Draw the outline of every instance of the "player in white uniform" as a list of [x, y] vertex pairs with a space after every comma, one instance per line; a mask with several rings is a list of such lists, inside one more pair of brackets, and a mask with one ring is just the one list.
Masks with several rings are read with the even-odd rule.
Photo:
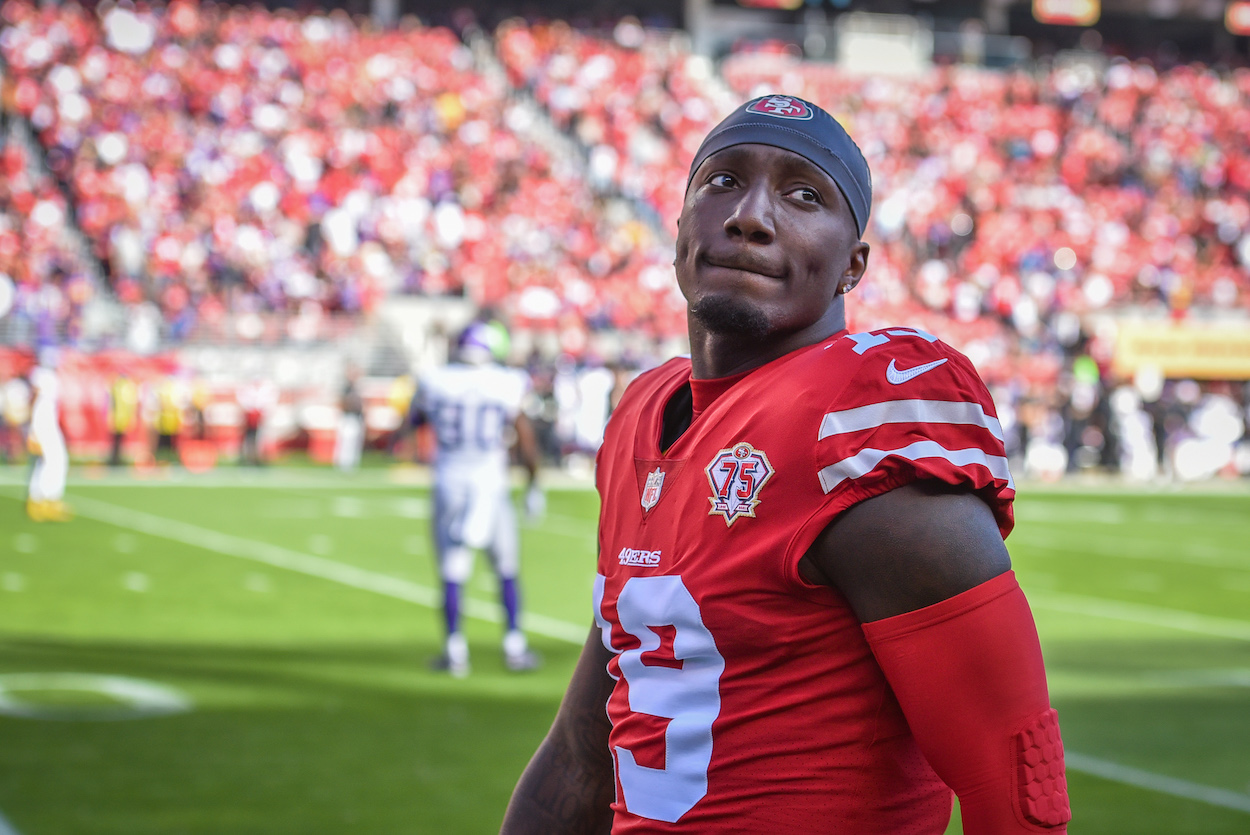
[[63, 500], [69, 465], [66, 443], [59, 424], [59, 383], [56, 372], [52, 368], [40, 366], [31, 372], [31, 384], [35, 392], [27, 439], [29, 451], [34, 458], [28, 489], [27, 513], [33, 521], [67, 521], [71, 515]]
[[424, 374], [419, 380], [413, 408], [417, 421], [431, 425], [436, 439], [433, 514], [435, 546], [443, 585], [446, 638], [443, 654], [434, 665], [458, 677], [469, 673], [469, 648], [460, 627], [461, 587], [471, 576], [475, 551], [484, 550], [498, 575], [506, 625], [503, 647], [506, 667], [515, 672], [534, 668], [538, 662], [519, 627], [519, 545], [516, 519], [510, 498], [508, 471], [510, 444], [513, 432], [529, 479], [526, 502], [528, 512], [539, 513], [542, 495], [536, 483], [538, 453], [531, 424], [520, 408], [530, 386], [526, 373], [497, 364], [507, 335], [489, 324], [474, 322], [461, 334], [453, 362]]

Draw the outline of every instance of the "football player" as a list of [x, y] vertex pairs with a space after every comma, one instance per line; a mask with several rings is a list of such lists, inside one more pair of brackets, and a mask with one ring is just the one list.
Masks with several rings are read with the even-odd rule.
[[966, 835], [1064, 832], [1070, 816], [1059, 733], [1031, 611], [1014, 577], [1004, 539], [1012, 527], [1014, 487], [993, 402], [968, 359], [928, 333], [904, 327], [850, 334], [845, 325], [845, 297], [864, 276], [870, 250], [863, 237], [871, 203], [869, 166], [845, 130], [826, 111], [793, 96], [772, 95], [746, 102], [709, 133], [692, 162], [676, 243], [676, 272], [687, 305], [691, 354], [645, 373], [630, 385], [609, 422], [596, 473], [601, 503], [594, 625], [557, 717], [514, 792], [502, 829], [514, 833], [672, 833], [767, 832], [941, 835], [958, 795]]
[[46, 356], [31, 373], [30, 380], [34, 395], [27, 438], [28, 450], [33, 460], [28, 486], [27, 514], [34, 521], [68, 521], [72, 514], [63, 499], [66, 486], [69, 464], [67, 446], [60, 426], [59, 403], [59, 380], [54, 359]]
[[536, 480], [539, 460], [532, 426], [520, 407], [530, 385], [527, 374], [499, 363], [506, 353], [506, 333], [495, 323], [473, 322], [460, 334], [452, 362], [420, 376], [414, 403], [414, 420], [430, 425], [436, 442], [433, 491], [433, 522], [436, 553], [442, 582], [446, 635], [443, 654], [435, 660], [435, 667], [462, 678], [470, 671], [469, 647], [461, 628], [461, 593], [472, 572], [475, 552], [484, 550], [498, 576], [506, 626], [503, 645], [505, 667], [514, 672], [538, 667], [539, 659], [529, 647], [519, 624], [519, 546], [517, 525], [509, 490], [509, 452], [514, 438], [528, 478], [526, 513], [538, 514], [543, 496]]

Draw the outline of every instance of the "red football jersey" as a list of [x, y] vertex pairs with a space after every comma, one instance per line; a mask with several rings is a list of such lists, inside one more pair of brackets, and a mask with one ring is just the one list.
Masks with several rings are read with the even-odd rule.
[[1012, 485], [996, 413], [985, 386], [965, 356], [926, 333], [902, 328], [855, 334], [842, 333], [755, 369], [714, 400], [666, 452], [659, 449], [665, 404], [690, 378], [690, 360], [676, 358], [632, 382], [608, 425], [595, 476], [601, 497], [599, 566], [594, 604], [616, 685], [607, 706], [612, 725], [609, 741], [616, 768], [615, 833], [730, 832], [942, 833], [950, 817], [953, 796], [925, 761], [864, 638], [859, 620], [837, 592], [802, 580], [797, 564], [818, 534], [841, 512], [859, 501], [921, 478], [934, 478], [978, 490], [991, 504], [1004, 537], [1012, 527]]

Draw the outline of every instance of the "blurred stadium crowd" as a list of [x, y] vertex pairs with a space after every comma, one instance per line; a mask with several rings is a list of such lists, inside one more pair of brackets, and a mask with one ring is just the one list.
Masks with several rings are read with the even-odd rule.
[[[1129, 315], [1179, 321], [1250, 317], [1250, 71], [1188, 64], [1156, 66], [1145, 58], [1033, 63], [1010, 69], [939, 65], [921, 77], [864, 76], [798, 57], [784, 45], [745, 48], [716, 64], [692, 52], [684, 35], [623, 19], [607, 32], [512, 19], [490, 32], [427, 26], [410, 17], [387, 29], [342, 12], [302, 13], [177, 0], [165, 6], [111, 2], [92, 7], [4, 0], [0, 14], [0, 376], [10, 437], [22, 415], [20, 380], [44, 348], [57, 348], [63, 377], [63, 423], [79, 455], [103, 456], [114, 380], [123, 369], [142, 389], [133, 445], [155, 429], [163, 398], [178, 404], [186, 426], [222, 427], [219, 448], [237, 455], [258, 375], [219, 367], [211, 374], [178, 362], [180, 345], [346, 341], [394, 298], [457, 299], [505, 320], [514, 333], [514, 362], [530, 366], [550, 458], [593, 451], [613, 390], [681, 342], [685, 307], [673, 281], [672, 242], [690, 160], [704, 133], [744, 98], [775, 90], [805, 96], [833, 111], [863, 147], [875, 176], [869, 275], [848, 306], [853, 330], [905, 324], [933, 332], [969, 355], [994, 391], [1018, 461], [1035, 477], [1096, 469], [1142, 478], [1250, 474], [1246, 385], [1238, 380], [1200, 381], [1115, 373], [1106, 321]], [[319, 389], [270, 392], [269, 438], [322, 450], [339, 408], [340, 364]], [[367, 427], [373, 445], [392, 448], [401, 434], [411, 368], [366, 369]], [[107, 327], [94, 312], [104, 303], [117, 314]]]

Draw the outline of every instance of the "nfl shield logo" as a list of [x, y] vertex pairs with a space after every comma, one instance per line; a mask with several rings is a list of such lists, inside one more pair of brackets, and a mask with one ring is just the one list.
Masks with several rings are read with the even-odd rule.
[[727, 527], [740, 517], [756, 517], [755, 509], [759, 502], [760, 491], [773, 474], [774, 470], [765, 453], [746, 442], [739, 442], [730, 448], [721, 450], [704, 471], [713, 490], [709, 515], [721, 515], [725, 520]]
[[753, 113], [758, 113], [779, 118], [798, 120], [809, 120], [813, 118], [815, 112], [804, 102], [789, 96], [774, 95], [762, 98], [748, 106], [746, 110]]
[[665, 474], [658, 466], [653, 472], [648, 473], [641, 499], [641, 505], [644, 511], [648, 511], [654, 507], [659, 499]]

